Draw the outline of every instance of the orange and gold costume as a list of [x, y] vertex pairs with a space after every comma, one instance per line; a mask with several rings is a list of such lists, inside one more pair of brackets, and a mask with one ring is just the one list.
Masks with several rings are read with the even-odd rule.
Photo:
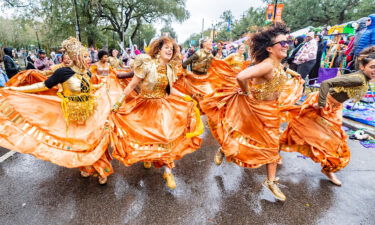
[[101, 176], [107, 176], [113, 172], [108, 156], [107, 149], [109, 142], [109, 132], [107, 124], [107, 119], [110, 110], [110, 106], [104, 88], [100, 88], [93, 96], [96, 100], [95, 102], [98, 107], [92, 113], [83, 124], [68, 123], [65, 116], [65, 110], [62, 110], [62, 102], [65, 100], [55, 95], [38, 95], [7, 90], [0, 90], [0, 128], [1, 132], [0, 145], [8, 149], [22, 153], [30, 154], [40, 159], [45, 160], [64, 167], [73, 168], [81, 167], [82, 170], [88, 170], [85, 168], [92, 165]]
[[245, 69], [248, 66], [246, 62], [245, 64], [245, 58], [243, 54], [236, 53], [232, 53], [224, 59], [225, 63], [226, 61], [230, 67], [232, 67], [233, 70], [238, 73]]
[[117, 70], [117, 69], [121, 69], [123, 64], [121, 60], [120, 59], [116, 57], [111, 56], [109, 57], [108, 58], [108, 62], [111, 66], [113, 68]]
[[344, 167], [349, 163], [350, 155], [350, 151], [347, 145], [346, 140], [347, 136], [341, 127], [342, 125], [342, 105], [329, 95], [327, 98], [327, 106], [319, 112], [312, 105], [317, 102], [318, 98], [319, 92], [315, 92], [308, 97], [301, 107], [297, 107], [298, 112], [298, 116], [292, 119], [289, 123], [287, 128], [284, 132], [280, 139], [281, 149], [282, 151], [291, 152], [298, 152], [310, 158], [314, 161], [322, 164], [323, 169], [329, 172], [336, 172]]
[[[350, 150], [346, 142], [347, 137], [345, 133], [342, 129], [342, 103], [348, 99], [360, 100], [368, 90], [368, 86], [369, 78], [360, 72], [327, 80], [322, 83], [319, 92], [311, 93], [301, 106], [295, 106], [293, 111], [294, 117], [289, 123], [287, 128], [280, 139], [281, 150], [289, 152], [298, 152], [310, 158], [314, 161], [321, 164], [325, 172], [336, 172], [342, 169], [349, 163], [350, 157]], [[314, 109], [314, 104], [320, 105], [322, 109]]]
[[105, 79], [111, 74], [116, 74], [116, 72], [109, 63], [105, 63], [105, 66], [103, 67], [100, 66], [99, 62], [96, 63], [91, 65], [90, 67], [90, 71], [93, 76], [97, 76], [103, 79]]
[[[184, 62], [181, 64], [184, 69], [183, 74], [177, 81], [174, 87], [181, 92], [191, 96], [200, 103], [203, 99], [204, 96], [213, 92], [213, 89], [210, 83], [210, 75], [209, 71], [211, 67], [211, 63], [213, 59], [213, 54], [212, 56], [211, 52], [201, 49], [196, 52]], [[191, 72], [186, 69], [188, 65], [191, 65]]]
[[[211, 130], [214, 136], [219, 142], [228, 161], [234, 162], [242, 167], [255, 168], [265, 164], [273, 163], [279, 161], [279, 138], [280, 134], [279, 129], [282, 115], [281, 112], [280, 102], [285, 102], [294, 103], [278, 98], [274, 100], [265, 100], [272, 96], [280, 96], [285, 91], [293, 95], [301, 96], [300, 89], [286, 88], [287, 79], [287, 75], [281, 65], [273, 70], [273, 79], [261, 84], [251, 85], [250, 89], [251, 93], [249, 96], [243, 95], [238, 93], [239, 85], [218, 89], [212, 94], [206, 97], [202, 104], [202, 108], [208, 117]], [[301, 79], [297, 77], [293, 79]]]
[[114, 149], [113, 156], [127, 166], [131, 165], [138, 162], [153, 162], [156, 167], [164, 166], [174, 167], [174, 160], [177, 160], [199, 148], [202, 140], [199, 136], [203, 131], [203, 125], [198, 111], [193, 102], [187, 101], [178, 96], [168, 95], [167, 88], [171, 88], [177, 78], [171, 66], [161, 67], [157, 65], [156, 60], [147, 55], [138, 55], [133, 64], [135, 76], [143, 79], [140, 84], [140, 94], [134, 98], [126, 99], [122, 107], [112, 116], [115, 127], [112, 137], [114, 145]]
[[[102, 177], [106, 177], [114, 172], [110, 162], [111, 158], [107, 150], [110, 139], [110, 124], [108, 120], [111, 107], [107, 92], [104, 86], [92, 84], [86, 70], [79, 69], [75, 67], [67, 68], [58, 69], [49, 79], [40, 78], [41, 82], [26, 86], [10, 87], [6, 89], [0, 89], [0, 146], [18, 152], [32, 155], [40, 159], [68, 168], [78, 168], [91, 174], [97, 173]], [[77, 54], [85, 54], [86, 49], [73, 37], [63, 42], [67, 48], [68, 53]], [[58, 82], [62, 89], [57, 94], [43, 95], [30, 94], [51, 89]], [[31, 77], [40, 77], [33, 71], [26, 71], [25, 74], [34, 73]], [[59, 81], [63, 77], [59, 74], [64, 74], [65, 80]]]

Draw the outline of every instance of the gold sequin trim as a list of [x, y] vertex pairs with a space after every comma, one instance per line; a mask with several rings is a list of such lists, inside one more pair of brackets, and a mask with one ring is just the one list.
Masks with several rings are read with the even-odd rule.
[[361, 86], [353, 87], [336, 87], [332, 89], [337, 93], [344, 92], [348, 95], [349, 98], [354, 100], [355, 102], [360, 101], [367, 92], [369, 88], [369, 84], [366, 81], [363, 74], [356, 74], [351, 76], [356, 77], [357, 77], [361, 79], [362, 80], [362, 84]]
[[260, 84], [252, 85], [250, 90], [255, 99], [261, 100], [265, 100], [269, 98], [279, 94], [282, 90], [284, 87], [285, 83], [287, 79], [287, 75], [285, 71], [284, 70], [282, 65], [278, 66], [280, 67], [274, 68], [273, 73], [273, 78], [270, 80]]

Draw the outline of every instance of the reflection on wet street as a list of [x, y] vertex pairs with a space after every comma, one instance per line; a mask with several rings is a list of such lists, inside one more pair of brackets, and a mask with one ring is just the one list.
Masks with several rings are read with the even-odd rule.
[[320, 172], [320, 165], [293, 153], [282, 153], [284, 164], [279, 167], [278, 175], [282, 184], [281, 188], [287, 196], [286, 203], [276, 202], [270, 193], [262, 188], [261, 182], [265, 179], [265, 167], [254, 169], [243, 169], [234, 164], [226, 162], [217, 167], [212, 161], [218, 145], [207, 129], [204, 135], [204, 142], [201, 149], [176, 162], [174, 172], [178, 188], [172, 191], [166, 188], [162, 175], [162, 170], [153, 168], [148, 170], [144, 169], [141, 163], [128, 168], [113, 160], [115, 174], [110, 176], [108, 184], [104, 186], [98, 185], [96, 178], [81, 178], [78, 169], [62, 168], [27, 155], [16, 154], [0, 164], [0, 225], [51, 224], [98, 224], [102, 225], [113, 224], [190, 224], [341, 224], [375, 224], [371, 216], [375, 207], [375, 150], [363, 148], [358, 142], [348, 141], [352, 151], [351, 164], [337, 175], [343, 182], [343, 187], [337, 187], [328, 182]]

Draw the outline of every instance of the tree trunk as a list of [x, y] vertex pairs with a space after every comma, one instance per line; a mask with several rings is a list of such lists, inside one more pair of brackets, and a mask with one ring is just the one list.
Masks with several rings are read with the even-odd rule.
[[338, 20], [338, 24], [343, 24], [345, 21], [345, 10], [347, 9], [342, 9], [344, 10], [340, 12]]
[[131, 38], [132, 42], [134, 38], [137, 33], [138, 29], [139, 29], [142, 23], [141, 24], [141, 19], [139, 18], [137, 18], [137, 23], [131, 36]]
[[94, 46], [95, 46], [96, 42], [96, 40], [92, 35], [88, 35], [87, 38], [87, 42], [89, 47]]

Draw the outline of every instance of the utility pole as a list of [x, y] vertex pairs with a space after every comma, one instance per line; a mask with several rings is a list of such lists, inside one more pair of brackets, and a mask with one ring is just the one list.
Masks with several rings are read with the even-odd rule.
[[79, 17], [78, 12], [77, 1], [75, 0], [73, 0], [74, 8], [75, 6], [76, 22], [76, 37], [77, 37], [79, 41], [81, 41], [80, 28]]
[[275, 0], [274, 13], [274, 19], [273, 17], [274, 21], [274, 24], [276, 24], [276, 16], [277, 8], [278, 0]]

